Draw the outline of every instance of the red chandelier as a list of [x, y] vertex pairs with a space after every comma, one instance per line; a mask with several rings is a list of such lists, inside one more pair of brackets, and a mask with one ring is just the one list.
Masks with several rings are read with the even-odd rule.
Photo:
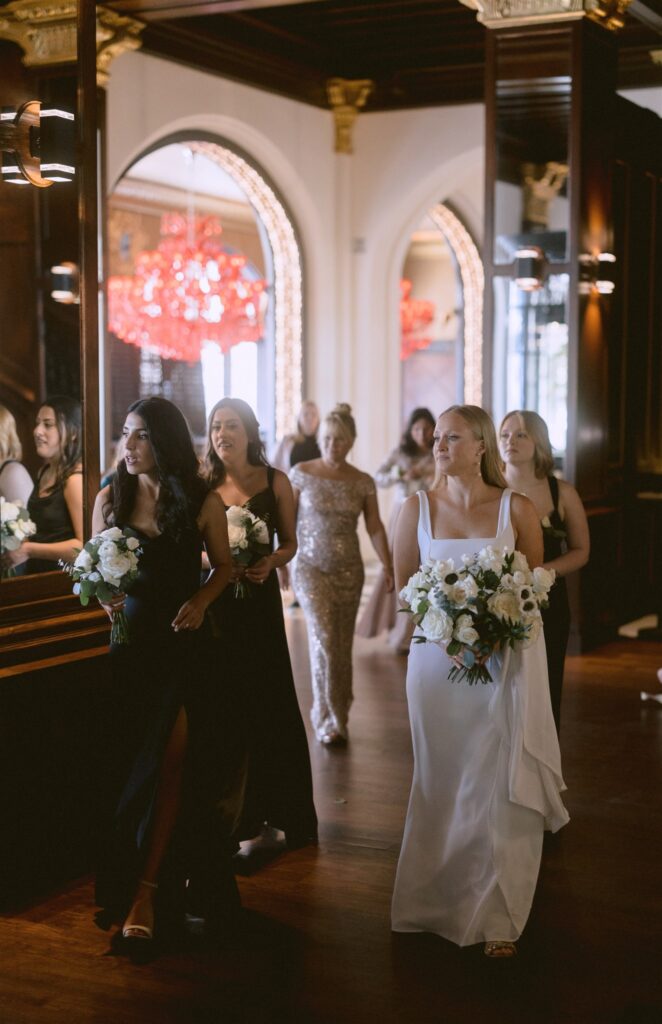
[[156, 250], [142, 251], [136, 259], [134, 275], [110, 276], [108, 283], [108, 329], [126, 343], [153, 349], [163, 358], [194, 363], [199, 361], [203, 342], [215, 342], [225, 354], [233, 346], [246, 341], [259, 341], [263, 335], [266, 281], [251, 279], [247, 273], [247, 258], [239, 253], [230, 253], [223, 250], [218, 240], [222, 232], [220, 221], [212, 216], [189, 217], [176, 213], [168, 213], [161, 218], [161, 240]]
[[401, 295], [400, 306], [401, 339], [400, 358], [404, 361], [416, 351], [428, 347], [432, 341], [432, 337], [424, 333], [434, 319], [436, 305], [431, 301], [411, 298], [412, 282], [407, 279], [401, 279], [400, 284]]

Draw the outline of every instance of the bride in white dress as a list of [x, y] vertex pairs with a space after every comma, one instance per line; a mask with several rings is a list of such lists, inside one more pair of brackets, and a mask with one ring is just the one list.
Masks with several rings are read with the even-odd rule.
[[[529, 914], [539, 871], [544, 828], [556, 831], [569, 820], [559, 793], [564, 789], [558, 743], [549, 697], [543, 633], [530, 647], [490, 659], [489, 667], [494, 683], [472, 685], [447, 680], [453, 663], [439, 643], [413, 643], [408, 661], [407, 694], [414, 752], [414, 774], [392, 905], [392, 927], [395, 932], [433, 932], [461, 946], [484, 942], [488, 956], [512, 956]], [[460, 560], [488, 545], [522, 551], [532, 568], [543, 564], [543, 540], [537, 513], [528, 498], [509, 490], [501, 472], [494, 426], [486, 413], [476, 406], [453, 406], [438, 418], [433, 440], [437, 474], [432, 490], [410, 497], [401, 510], [395, 540], [396, 588], [401, 589], [426, 557]]]

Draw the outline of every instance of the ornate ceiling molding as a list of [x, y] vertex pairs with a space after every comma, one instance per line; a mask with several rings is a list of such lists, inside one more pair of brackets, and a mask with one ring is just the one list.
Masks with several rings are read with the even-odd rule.
[[[28, 67], [43, 67], [76, 62], [77, 56], [77, 0], [14, 0], [2, 9], [0, 20], [0, 38], [8, 39], [18, 44], [24, 51], [23, 63]], [[140, 35], [144, 27], [141, 22], [105, 9], [97, 9], [97, 79], [100, 86], [108, 83], [110, 62], [124, 52], [141, 47]]]
[[462, 4], [476, 11], [478, 20], [489, 29], [509, 27], [537, 26], [545, 23], [580, 19], [586, 17], [613, 31], [623, 28], [624, 14], [632, 0], [459, 0]]
[[365, 105], [368, 98], [374, 87], [374, 83], [371, 79], [355, 80], [349, 80], [341, 78], [332, 78], [327, 80], [327, 96], [334, 115], [335, 127], [335, 152], [349, 154], [353, 153], [352, 129], [358, 113]]

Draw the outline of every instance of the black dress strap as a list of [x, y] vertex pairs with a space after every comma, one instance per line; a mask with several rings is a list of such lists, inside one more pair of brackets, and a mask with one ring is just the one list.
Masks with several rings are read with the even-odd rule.
[[558, 512], [559, 488], [558, 480], [555, 476], [551, 475], [548, 478], [548, 482], [553, 503], [554, 512]]
[[273, 482], [275, 474], [275, 468], [272, 466], [267, 466], [267, 482], [269, 489], [273, 489]]

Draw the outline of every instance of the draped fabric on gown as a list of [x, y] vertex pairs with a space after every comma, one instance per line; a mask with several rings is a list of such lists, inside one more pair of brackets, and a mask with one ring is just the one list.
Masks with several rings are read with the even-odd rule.
[[[244, 765], [243, 798], [235, 834], [239, 840], [255, 837], [264, 823], [284, 831], [289, 846], [301, 845], [317, 839], [317, 818], [313, 800], [312, 774], [307, 739], [295, 690], [277, 574], [274, 569], [262, 585], [247, 583], [249, 597], [234, 597], [234, 585], [230, 584], [209, 610], [215, 628], [210, 650], [211, 662], [207, 675], [215, 680], [218, 667], [223, 666], [221, 682], [233, 707], [235, 762]], [[272, 548], [275, 529], [277, 505], [272, 486], [274, 470], [268, 469], [268, 486], [245, 503], [245, 507], [267, 523]], [[219, 496], [220, 515], [226, 509]]]
[[[495, 682], [485, 684], [451, 683], [447, 676], [452, 664], [443, 647], [432, 643], [413, 644], [409, 657], [407, 692], [414, 751], [414, 774], [392, 906], [392, 929], [401, 932], [433, 932], [461, 946], [492, 940], [516, 940], [522, 932], [530, 910], [539, 870], [544, 828], [556, 831], [569, 820], [559, 793], [564, 789], [558, 743], [550, 705], [542, 634], [529, 648], [491, 659], [489, 668]], [[453, 558], [459, 566], [462, 554], [471, 554], [490, 544], [498, 549], [514, 549], [514, 535], [510, 520], [510, 490], [503, 491], [497, 533], [495, 538], [439, 539], [432, 538], [428, 497], [421, 491], [418, 538], [421, 560]]]
[[170, 626], [182, 604], [196, 592], [200, 584], [201, 537], [195, 529], [175, 540], [163, 534], [151, 538], [135, 530], [141, 542], [138, 579], [132, 587], [125, 606], [130, 642], [125, 645], [111, 645], [110, 654], [115, 710], [113, 749], [109, 753], [108, 766], [115, 813], [103, 834], [98, 859], [96, 893], [98, 905], [123, 914], [131, 903], [148, 849], [160, 768], [164, 751], [181, 707], [186, 710], [188, 731], [181, 810], [160, 874], [159, 899], [183, 900], [184, 881], [189, 878], [192, 892], [204, 884], [207, 899], [212, 902], [228, 891], [229, 855], [227, 848], [227, 825], [219, 808], [219, 794], [223, 793], [222, 758], [216, 755], [210, 764], [209, 749], [223, 748], [223, 734], [209, 735], [210, 706], [200, 669], [201, 633], [174, 630]]

